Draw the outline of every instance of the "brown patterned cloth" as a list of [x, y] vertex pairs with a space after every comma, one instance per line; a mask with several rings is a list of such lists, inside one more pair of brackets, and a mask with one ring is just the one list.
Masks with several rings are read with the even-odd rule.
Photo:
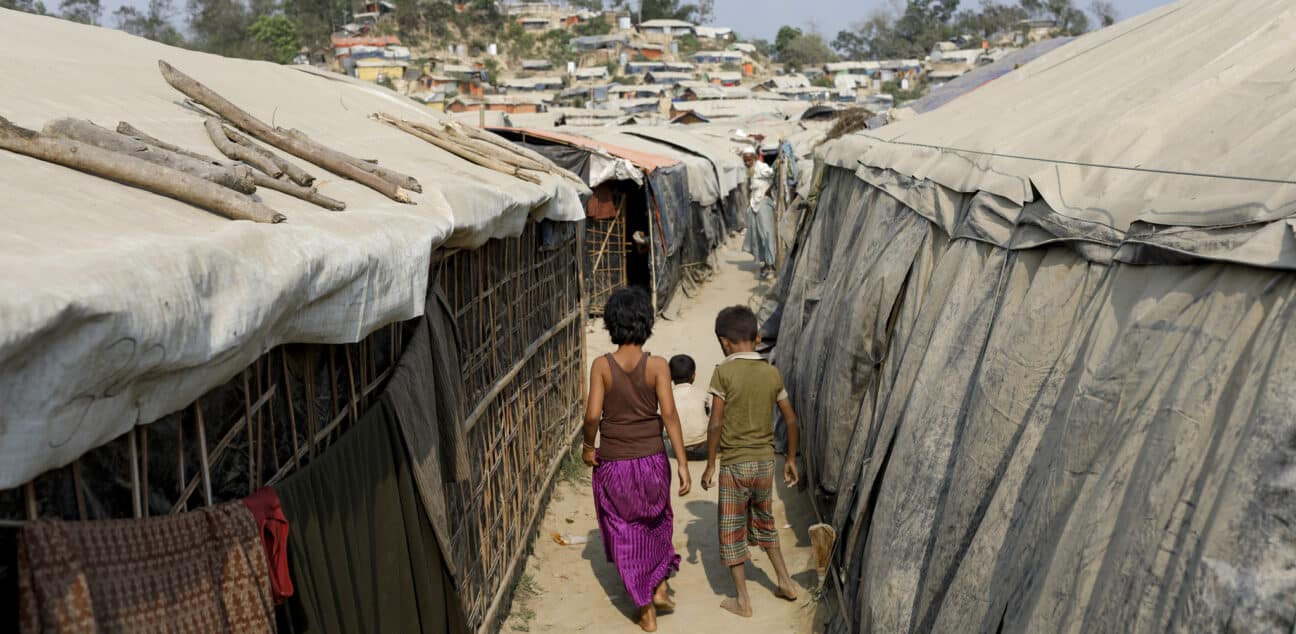
[[23, 528], [19, 546], [20, 623], [23, 632], [91, 633], [96, 632], [275, 632], [275, 625], [268, 567], [253, 516], [241, 502], [233, 502], [180, 515], [144, 519], [83, 522], [33, 521]]

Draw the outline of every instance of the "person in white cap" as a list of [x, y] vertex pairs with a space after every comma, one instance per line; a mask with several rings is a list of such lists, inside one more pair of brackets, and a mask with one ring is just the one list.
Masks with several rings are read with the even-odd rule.
[[758, 158], [756, 150], [753, 146], [745, 146], [742, 151], [743, 160], [747, 168], [749, 199], [749, 210], [752, 214], [743, 249], [752, 254], [761, 265], [760, 276], [764, 279], [772, 275], [775, 267], [775, 235], [774, 202], [770, 195], [774, 170]]

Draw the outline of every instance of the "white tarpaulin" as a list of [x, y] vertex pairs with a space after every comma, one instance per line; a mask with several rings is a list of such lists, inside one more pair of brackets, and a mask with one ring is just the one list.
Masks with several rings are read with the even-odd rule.
[[[853, 169], [865, 165], [931, 181], [960, 192], [985, 191], [1018, 204], [1036, 200], [1035, 191], [1072, 231], [1054, 236], [1063, 240], [1084, 240], [1088, 234], [1112, 230], [1130, 235], [1120, 257], [1139, 258], [1148, 250], [1189, 253], [1198, 257], [1296, 269], [1296, 242], [1282, 220], [1296, 211], [1296, 147], [1287, 131], [1296, 128], [1296, 109], [1292, 109], [1296, 5], [1286, 0], [1194, 1], [1175, 3], [1080, 38], [935, 111], [843, 140], [826, 155], [829, 164]], [[1181, 227], [1168, 233], [1155, 227]]]
[[303, 131], [324, 144], [418, 178], [425, 190], [407, 206], [308, 164], [298, 163], [319, 178], [320, 193], [348, 203], [345, 212], [330, 212], [268, 190], [263, 200], [289, 219], [278, 226], [230, 221], [173, 200], [31, 158], [0, 151], [0, 330], [0, 489], [13, 487], [129, 430], [178, 409], [233, 376], [273, 346], [286, 342], [355, 342], [382, 325], [422, 314], [432, 250], [442, 245], [473, 247], [491, 238], [519, 235], [529, 216], [572, 222], [584, 218], [579, 192], [565, 180], [546, 176], [541, 187], [462, 161], [418, 139], [367, 118], [376, 111], [434, 123], [439, 115], [390, 91], [342, 77], [266, 63], [232, 60], [164, 46], [115, 31], [0, 9], [0, 56], [7, 64], [0, 78], [0, 116], [34, 130], [59, 117], [86, 118], [109, 128], [124, 120], [149, 134], [193, 151], [216, 156], [199, 116], [182, 105], [185, 97], [165, 83], [156, 64], [162, 58], [266, 122]]

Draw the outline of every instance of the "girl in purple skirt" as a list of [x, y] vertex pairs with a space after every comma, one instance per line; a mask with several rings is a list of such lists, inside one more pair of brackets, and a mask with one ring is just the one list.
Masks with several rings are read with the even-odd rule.
[[[583, 461], [593, 469], [593, 488], [597, 515], [607, 559], [616, 565], [627, 590], [638, 609], [638, 623], [644, 631], [655, 632], [657, 612], [674, 609], [665, 580], [678, 569], [680, 558], [673, 545], [673, 516], [670, 503], [671, 473], [662, 437], [663, 424], [677, 456], [680, 496], [689, 494], [691, 482], [667, 359], [647, 354], [642, 347], [653, 331], [654, 313], [649, 295], [639, 288], [622, 288], [613, 293], [605, 305], [603, 320], [617, 351], [595, 359], [590, 370], [590, 390], [584, 422]], [[602, 442], [595, 446], [596, 435]]]

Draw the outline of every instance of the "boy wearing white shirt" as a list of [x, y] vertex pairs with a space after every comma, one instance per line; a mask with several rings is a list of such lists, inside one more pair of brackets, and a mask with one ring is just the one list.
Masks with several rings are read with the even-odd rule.
[[689, 460], [706, 460], [706, 445], [709, 420], [709, 404], [707, 390], [697, 389], [693, 384], [696, 377], [696, 362], [688, 355], [675, 355], [668, 361], [673, 385], [673, 394], [681, 422], [682, 440]]

